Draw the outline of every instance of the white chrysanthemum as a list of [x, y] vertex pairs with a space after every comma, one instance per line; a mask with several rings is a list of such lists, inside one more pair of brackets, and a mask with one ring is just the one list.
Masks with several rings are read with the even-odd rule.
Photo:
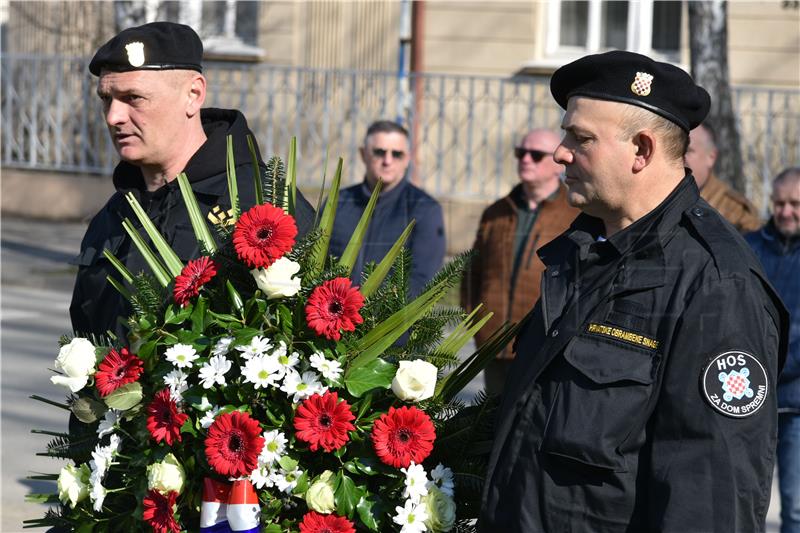
[[257, 489], [270, 488], [274, 486], [274, 482], [272, 477], [272, 473], [268, 465], [258, 466], [250, 475], [249, 479]]
[[169, 388], [171, 398], [175, 401], [178, 402], [182, 401], [182, 395], [188, 388], [188, 375], [179, 369], [174, 369], [164, 376], [163, 381], [165, 385]]
[[100, 512], [102, 508], [107, 491], [103, 485], [101, 484], [101, 480], [95, 479], [92, 480], [91, 489], [89, 494], [90, 498], [93, 503], [93, 510], [96, 512]]
[[197, 359], [199, 356], [194, 348], [190, 345], [178, 343], [169, 348], [165, 352], [165, 359], [173, 364], [176, 368], [191, 368], [193, 365], [193, 361]]
[[425, 504], [416, 503], [409, 499], [405, 503], [403, 507], [397, 506], [396, 509], [397, 514], [393, 518], [393, 522], [402, 526], [399, 533], [423, 533], [427, 530], [424, 522], [429, 518]]
[[106, 435], [111, 434], [121, 417], [121, 410], [111, 409], [105, 412], [104, 420], [101, 420], [97, 429], [97, 435], [99, 439]]
[[405, 473], [405, 488], [403, 494], [404, 497], [409, 499], [415, 503], [419, 503], [422, 497], [428, 494], [428, 486], [427, 488], [428, 479], [424, 467], [411, 462], [408, 468], [401, 468], [401, 472]]
[[284, 374], [288, 369], [293, 368], [299, 363], [299, 355], [297, 352], [287, 353], [287, 349], [285, 343], [281, 342], [281, 347], [272, 354], [272, 355], [280, 366]]
[[258, 459], [260, 464], [270, 465], [279, 459], [283, 454], [286, 448], [287, 440], [284, 434], [278, 430], [272, 430], [263, 433], [264, 445]]
[[215, 344], [211, 351], [211, 356], [222, 356], [227, 354], [234, 339], [235, 338], [227, 336], [219, 339]]
[[297, 466], [293, 470], [289, 471], [282, 468], [278, 471], [273, 472], [270, 477], [275, 486], [281, 491], [290, 494], [296, 486], [299, 479], [303, 473]]
[[452, 470], [440, 463], [430, 472], [432, 483], [436, 484], [441, 491], [451, 497], [454, 497], [454, 478]]
[[256, 336], [251, 339], [250, 344], [244, 345], [236, 346], [236, 350], [241, 351], [241, 356], [245, 359], [250, 359], [254, 357], [266, 354], [272, 347], [271, 341], [268, 339], [260, 336]]
[[255, 389], [265, 388], [269, 386], [275, 386], [280, 378], [280, 370], [275, 359], [266, 355], [260, 355], [253, 357], [247, 361], [242, 373], [246, 382], [252, 383]]
[[196, 404], [194, 407], [198, 410], [202, 412], [205, 412], [214, 407], [209, 401], [207, 397], [208, 396], [202, 396], [199, 404]]
[[342, 366], [337, 360], [327, 360], [322, 352], [316, 352], [309, 357], [309, 359], [311, 366], [322, 374], [324, 378], [333, 382], [337, 382], [342, 372]]
[[199, 375], [202, 386], [207, 390], [216, 384], [226, 386], [225, 374], [230, 370], [232, 365], [231, 361], [223, 356], [218, 355], [210, 357], [207, 363], [199, 370]]
[[295, 369], [288, 369], [282, 385], [280, 389], [288, 395], [293, 396], [292, 400], [294, 404], [306, 399], [314, 394], [323, 394], [327, 391], [327, 387], [323, 386], [319, 380], [319, 375], [312, 371], [307, 371], [300, 375]]
[[204, 415], [199, 421], [202, 427], [206, 429], [210, 427], [213, 423], [216, 417], [222, 409], [216, 406], [213, 406], [206, 411], [205, 411]]

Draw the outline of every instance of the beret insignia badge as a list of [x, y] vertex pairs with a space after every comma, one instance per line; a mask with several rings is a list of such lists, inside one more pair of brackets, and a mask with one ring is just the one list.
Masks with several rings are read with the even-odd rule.
[[701, 386], [704, 397], [714, 409], [725, 415], [736, 418], [748, 417], [760, 409], [765, 403], [768, 392], [768, 380], [766, 372], [759, 360], [750, 354], [739, 350], [722, 353], [712, 358], [706, 365], [701, 378]]
[[145, 62], [144, 50], [144, 46], [142, 42], [132, 42], [126, 45], [125, 48], [130, 65], [134, 67], [138, 67], [142, 66]]
[[643, 72], [637, 72], [634, 80], [630, 88], [633, 93], [639, 96], [648, 96], [650, 93], [653, 79], [653, 75]]

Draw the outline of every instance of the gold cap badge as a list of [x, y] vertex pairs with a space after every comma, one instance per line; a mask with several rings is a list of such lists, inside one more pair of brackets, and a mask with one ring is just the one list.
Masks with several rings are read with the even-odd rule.
[[648, 96], [651, 91], [651, 87], [653, 79], [653, 75], [643, 72], [637, 72], [634, 80], [631, 86], [631, 91], [638, 96]]
[[131, 42], [125, 46], [128, 58], [129, 63], [134, 67], [138, 67], [142, 66], [145, 62], [144, 51], [144, 46], [142, 42]]

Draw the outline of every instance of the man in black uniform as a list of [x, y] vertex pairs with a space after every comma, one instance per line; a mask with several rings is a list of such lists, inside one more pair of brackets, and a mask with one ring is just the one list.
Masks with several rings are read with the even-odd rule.
[[[92, 221], [82, 242], [80, 255], [76, 259], [79, 268], [70, 309], [73, 328], [78, 334], [104, 334], [107, 330], [124, 335], [125, 327], [117, 320], [131, 314], [128, 304], [105, 279], [109, 275], [119, 278], [118, 273], [102, 254], [107, 248], [134, 273], [150, 270], [122, 227], [123, 218], [129, 218], [138, 229], [139, 223], [124, 196], [131, 191], [183, 262], [199, 256], [199, 249], [176, 179], [181, 172], [186, 173], [204, 216], [218, 204], [224, 211], [230, 208], [226, 172], [227, 136], [232, 135], [241, 210], [246, 210], [255, 203], [251, 157], [245, 137], [250, 133], [245, 117], [238, 110], [202, 109], [206, 94], [206, 81], [202, 73], [203, 43], [189, 26], [165, 22], [157, 22], [124, 30], [100, 48], [89, 65], [90, 72], [99, 78], [97, 91], [112, 141], [122, 160], [115, 169], [113, 179], [117, 191]], [[300, 235], [307, 233], [313, 223], [313, 209], [299, 193], [296, 215]], [[259, 154], [259, 166], [264, 166]]]
[[633, 53], [616, 51], [582, 58], [559, 69], [551, 79], [551, 92], [566, 113], [561, 124], [565, 134], [553, 157], [565, 166], [570, 203], [583, 211], [565, 233], [538, 251], [545, 265], [540, 298], [517, 340], [517, 356], [502, 404], [486, 480], [479, 530], [497, 532], [726, 532], [763, 532], [769, 500], [776, 442], [777, 414], [774, 386], [786, 350], [787, 314], [756, 260], [734, 228], [700, 198], [693, 178], [681, 164], [689, 133], [708, 113], [710, 96], [679, 68]]

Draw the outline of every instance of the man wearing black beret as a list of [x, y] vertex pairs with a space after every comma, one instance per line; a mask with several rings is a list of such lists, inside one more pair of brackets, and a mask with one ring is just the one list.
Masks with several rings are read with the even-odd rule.
[[[125, 335], [125, 325], [118, 320], [131, 314], [128, 304], [107, 281], [107, 276], [120, 277], [102, 253], [108, 249], [134, 273], [150, 270], [122, 227], [122, 219], [129, 218], [138, 228], [138, 222], [124, 196], [131, 191], [183, 262], [199, 256], [198, 245], [175, 178], [182, 172], [186, 172], [204, 215], [217, 205], [226, 210], [230, 208], [226, 170], [227, 136], [232, 135], [241, 208], [245, 211], [255, 203], [251, 157], [245, 137], [250, 133], [245, 117], [237, 110], [202, 108], [206, 94], [206, 80], [202, 73], [203, 42], [189, 26], [165, 22], [157, 22], [124, 30], [101, 47], [90, 62], [89, 71], [99, 78], [97, 90], [111, 138], [121, 160], [114, 171], [113, 180], [117, 191], [90, 223], [76, 260], [79, 267], [70, 310], [73, 328], [79, 334], [104, 334], [109, 330], [119, 335]], [[307, 232], [313, 222], [313, 208], [298, 194], [297, 222], [301, 233]], [[259, 166], [265, 166], [259, 155]]]
[[748, 247], [733, 228], [699, 196], [695, 181], [682, 163], [690, 131], [702, 121], [709, 110], [709, 95], [679, 68], [633, 53], [617, 51], [584, 57], [557, 70], [551, 81], [551, 94], [566, 112], [562, 121], [563, 137], [553, 159], [564, 165], [569, 202], [583, 211], [567, 231], [537, 252], [545, 265], [540, 298], [516, 340], [516, 358], [500, 408], [486, 481], [479, 530], [489, 532], [756, 532], [764, 530], [775, 454], [777, 421], [775, 386], [785, 355], [788, 330], [787, 312]]

